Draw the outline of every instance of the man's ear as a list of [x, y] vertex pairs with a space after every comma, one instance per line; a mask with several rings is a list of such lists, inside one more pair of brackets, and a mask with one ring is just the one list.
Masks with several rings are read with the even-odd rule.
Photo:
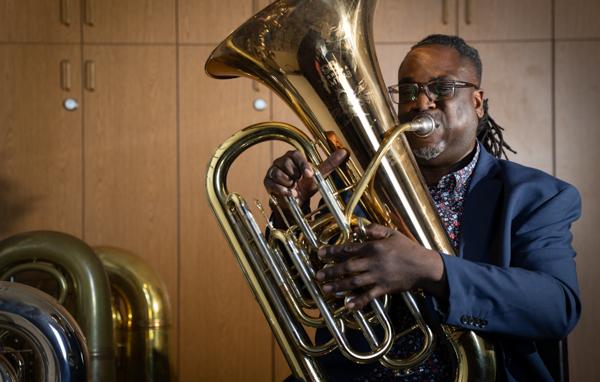
[[476, 111], [478, 118], [482, 118], [484, 114], [483, 104], [484, 96], [484, 92], [482, 89], [478, 89], [473, 92], [472, 99], [473, 105]]

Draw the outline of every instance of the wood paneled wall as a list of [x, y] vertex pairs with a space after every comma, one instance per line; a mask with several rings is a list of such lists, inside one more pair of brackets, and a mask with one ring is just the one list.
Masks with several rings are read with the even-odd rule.
[[[268, 0], [191, 0], [65, 1], [0, 0], [0, 231], [0, 238], [25, 230], [50, 229], [71, 233], [94, 245], [106, 244], [122, 247], [142, 255], [166, 282], [173, 309], [174, 326], [171, 345], [176, 373], [181, 381], [279, 381], [290, 373], [211, 212], [204, 194], [204, 170], [217, 145], [246, 124], [273, 119], [299, 124], [296, 117], [269, 90], [244, 79], [217, 82], [204, 75], [203, 64], [212, 48]], [[573, 381], [600, 380], [598, 354], [600, 307], [593, 297], [600, 284], [596, 277], [600, 264], [594, 255], [593, 228], [600, 215], [594, 166], [599, 161], [597, 120], [600, 55], [599, 3], [594, 0], [442, 0], [380, 0], [375, 19], [377, 50], [386, 83], [394, 83], [398, 65], [412, 44], [430, 33], [460, 34], [480, 51], [484, 67], [483, 87], [490, 100], [490, 113], [505, 129], [506, 140], [520, 153], [513, 160], [545, 170], [575, 184], [583, 194], [584, 217], [573, 227], [584, 309], [582, 320], [570, 338], [571, 377]], [[237, 176], [230, 187], [260, 198], [263, 174], [272, 159], [286, 148], [266, 143], [251, 152], [232, 170]], [[80, 108], [69, 112], [61, 106], [66, 98], [76, 99]], [[253, 109], [252, 102], [261, 97], [269, 104], [263, 112]]]

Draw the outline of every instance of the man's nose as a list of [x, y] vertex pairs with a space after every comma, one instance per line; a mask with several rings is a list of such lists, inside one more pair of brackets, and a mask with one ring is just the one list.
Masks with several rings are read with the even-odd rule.
[[436, 104], [427, 96], [426, 92], [422, 89], [421, 88], [419, 92], [417, 95], [414, 105], [417, 110], [422, 111], [434, 108], [436, 107]]

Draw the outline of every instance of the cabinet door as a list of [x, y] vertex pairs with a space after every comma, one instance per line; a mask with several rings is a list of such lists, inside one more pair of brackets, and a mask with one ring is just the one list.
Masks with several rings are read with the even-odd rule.
[[[171, 47], [147, 47], [99, 46], [85, 47], [84, 120], [85, 137], [84, 150], [85, 182], [85, 241], [91, 245], [110, 245], [130, 250], [144, 258], [166, 283], [172, 307], [172, 323], [177, 323], [177, 273], [178, 257], [177, 234], [177, 148], [176, 113], [176, 49]], [[172, 333], [178, 333], [174, 324]]]
[[600, 17], [600, 2], [597, 0], [555, 0], [555, 36], [557, 39], [574, 38], [600, 38], [600, 24], [597, 19]]
[[[82, 191], [81, 145], [82, 141], [80, 108], [69, 112], [62, 106], [65, 99], [72, 98], [80, 102], [81, 90], [79, 78], [80, 52], [78, 47], [58, 45], [0, 45], [0, 77], [2, 81], [0, 88], [0, 174], [0, 238], [19, 232], [33, 230], [53, 230], [66, 232], [81, 237]], [[71, 66], [65, 70], [61, 88], [61, 64]]]
[[[248, 79], [215, 80], [208, 77], [201, 68], [211, 51], [211, 47], [180, 47], [180, 228], [180, 306], [181, 322], [180, 339], [181, 359], [179, 373], [181, 381], [267, 381], [271, 379], [273, 350], [270, 329], [209, 206], [205, 190], [205, 176], [208, 163], [219, 145], [235, 132], [250, 124], [270, 119], [269, 108], [258, 112], [251, 106], [254, 100], [261, 97], [268, 101], [268, 91], [261, 87], [257, 88]], [[240, 192], [251, 206], [255, 197], [264, 200], [263, 178], [271, 161], [271, 145], [267, 143], [256, 146], [237, 160], [230, 172], [227, 188], [231, 191]], [[255, 219], [263, 226], [264, 218], [259, 215]]]
[[0, 42], [42, 42], [71, 43], [80, 41], [80, 0], [0, 0]]
[[256, 12], [260, 6], [264, 5], [265, 0], [206, 0], [202, 1], [190, 0], [179, 0], [179, 41], [182, 43], [218, 43], [225, 39], [228, 35]]
[[479, 50], [483, 66], [483, 78], [482, 85], [485, 97], [489, 99], [489, 114], [501, 126], [505, 128], [503, 133], [506, 142], [519, 153], [515, 155], [508, 152], [510, 160], [552, 173], [553, 169], [552, 106], [552, 59], [550, 42], [512, 43], [485, 43], [473, 44]]
[[458, 34], [468, 41], [513, 40], [529, 40], [552, 39], [552, 0], [460, 0], [458, 10]]
[[377, 4], [374, 20], [374, 39], [378, 42], [407, 42], [414, 43], [431, 34], [438, 33], [456, 35], [456, 0], [423, 0], [419, 1], [409, 0], [380, 0]]
[[582, 197], [582, 218], [573, 226], [574, 244], [577, 254], [577, 270], [583, 309], [582, 317], [574, 331], [569, 337], [569, 370], [573, 381], [600, 380], [600, 366], [597, 354], [597, 345], [600, 341], [600, 333], [597, 328], [597, 324], [600, 319], [600, 306], [594, 301], [600, 286], [598, 271], [600, 264], [597, 254], [597, 223], [600, 219], [600, 185], [597, 174], [597, 168], [600, 161], [598, 120], [600, 80], [599, 75], [589, 75], [596, 72], [600, 64], [600, 41], [584, 41], [582, 42], [557, 42], [556, 49], [556, 160], [557, 175], [577, 187]]
[[125, 42], [132, 43], [176, 43], [176, 7], [175, 0], [129, 0], [125, 1], [115, 0], [82, 0], [83, 12], [83, 37], [85, 43], [121, 43]]

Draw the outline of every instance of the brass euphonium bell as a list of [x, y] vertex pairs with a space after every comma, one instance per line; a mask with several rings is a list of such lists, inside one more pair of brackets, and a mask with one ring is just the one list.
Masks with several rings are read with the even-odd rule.
[[[272, 89], [294, 110], [313, 136], [314, 142], [298, 129], [283, 123], [267, 122], [251, 126], [237, 133], [219, 147], [209, 165], [206, 182], [208, 196], [213, 209], [294, 374], [301, 379], [315, 381], [327, 379], [319, 366], [318, 358], [338, 348], [344, 356], [357, 363], [378, 361], [387, 367], [404, 370], [417, 366], [430, 356], [435, 343], [449, 342], [456, 366], [454, 376], [455, 381], [482, 381], [495, 379], [495, 359], [492, 347], [471, 331], [459, 331], [449, 326], [429, 327], [420, 311], [421, 293], [403, 293], [401, 297], [414, 317], [414, 329], [423, 332], [423, 346], [404, 360], [387, 354], [398, 334], [388, 314], [388, 298], [374, 300], [368, 310], [351, 314], [344, 307], [344, 299], [325, 298], [314, 276], [316, 271], [310, 253], [334, 240], [341, 242], [357, 239], [353, 229], [365, 223], [354, 214], [357, 205], [366, 213], [368, 220], [400, 230], [426, 247], [450, 254], [454, 252], [430, 198], [403, 133], [408, 130], [424, 135], [436, 127], [433, 122], [423, 118], [400, 126], [390, 103], [377, 62], [372, 35], [372, 21], [376, 0], [280, 0], [268, 6], [241, 26], [216, 48], [206, 63], [206, 73], [215, 78], [248, 77], [260, 81]], [[325, 206], [307, 216], [303, 215], [294, 198], [286, 198], [285, 202], [294, 219], [285, 230], [270, 227], [268, 236], [260, 229], [243, 197], [227, 190], [227, 173], [236, 158], [249, 147], [268, 140], [282, 140], [302, 151], [315, 167], [338, 146], [350, 151], [350, 160], [336, 171], [337, 181], [323, 179], [315, 168], [315, 175]], [[334, 338], [326, 344], [314, 345], [304, 328], [308, 326], [328, 328]], [[371, 347], [371, 352], [358, 351], [345, 335], [349, 327], [360, 329]], [[351, 195], [349, 201], [341, 197], [341, 191]], [[318, 309], [317, 317], [308, 313]]]

